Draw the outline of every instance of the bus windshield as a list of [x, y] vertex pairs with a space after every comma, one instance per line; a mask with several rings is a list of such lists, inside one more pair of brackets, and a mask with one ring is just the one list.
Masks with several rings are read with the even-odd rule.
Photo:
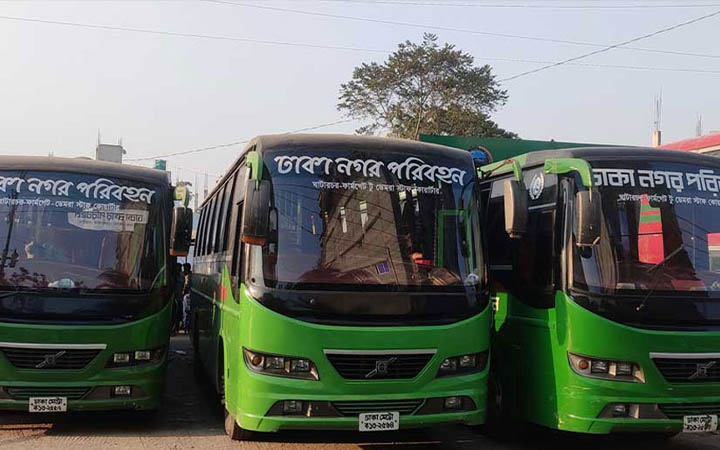
[[161, 194], [157, 187], [129, 180], [112, 179], [76, 173], [37, 171], [2, 171], [0, 177], [0, 289], [62, 289], [142, 291], [165, 285], [165, 254], [163, 216], [158, 198]]
[[591, 289], [611, 293], [618, 291], [652, 291], [656, 293], [701, 292], [713, 295], [720, 292], [720, 171], [696, 166], [658, 162], [642, 162], [629, 168], [627, 164], [593, 164], [596, 183], [600, 186], [604, 219], [599, 245], [588, 253], [576, 248], [577, 255], [574, 277], [575, 283]]
[[479, 284], [483, 275], [481, 257], [475, 184], [471, 159], [447, 156], [440, 152], [429, 157], [404, 153], [352, 150], [313, 151], [315, 150], [289, 151], [276, 150], [264, 153], [264, 161], [273, 189], [273, 212], [270, 216], [276, 233], [264, 250], [263, 264], [266, 286], [288, 289], [347, 289], [361, 284], [365, 290], [462, 292]]

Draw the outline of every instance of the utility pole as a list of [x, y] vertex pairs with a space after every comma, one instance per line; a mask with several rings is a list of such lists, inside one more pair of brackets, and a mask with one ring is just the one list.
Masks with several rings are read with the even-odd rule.
[[651, 143], [653, 147], [658, 147], [662, 144], [661, 125], [662, 101], [662, 90], [660, 93], [656, 94], [654, 101], [653, 128], [652, 139]]

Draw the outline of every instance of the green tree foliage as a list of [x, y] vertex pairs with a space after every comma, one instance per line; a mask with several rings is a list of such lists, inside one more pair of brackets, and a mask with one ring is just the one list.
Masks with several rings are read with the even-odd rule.
[[349, 117], [371, 122], [356, 131], [361, 134], [373, 134], [386, 131], [391, 136], [414, 139], [418, 139], [420, 134], [481, 136], [516, 138], [516, 134], [501, 128], [488, 117], [508, 100], [507, 91], [500, 88], [488, 65], [476, 67], [472, 56], [459, 50], [449, 43], [439, 47], [435, 34], [425, 34], [423, 42], [418, 44], [409, 41], [399, 44], [398, 49], [383, 63], [364, 63], [354, 70], [352, 80], [341, 85], [338, 109]]

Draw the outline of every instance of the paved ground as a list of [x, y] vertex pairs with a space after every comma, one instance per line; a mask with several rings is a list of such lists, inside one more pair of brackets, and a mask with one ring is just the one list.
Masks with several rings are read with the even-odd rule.
[[271, 435], [264, 442], [242, 443], [231, 443], [224, 434], [222, 417], [211, 393], [194, 380], [190, 350], [186, 337], [180, 336], [172, 339], [172, 354], [168, 372], [169, 376], [165, 405], [157, 416], [149, 417], [130, 413], [74, 414], [52, 416], [0, 413], [0, 450], [13, 449], [72, 450], [115, 449], [257, 449], [348, 449], [383, 450], [395, 447], [411, 450], [438, 449], [484, 449], [491, 450], [552, 449], [581, 448], [585, 450], [656, 449], [679, 450], [720, 450], [720, 435], [684, 435], [666, 442], [647, 441], [643, 436], [589, 437], [560, 434], [523, 426], [510, 436], [500, 439], [479, 434], [460, 426], [386, 434], [296, 432]]

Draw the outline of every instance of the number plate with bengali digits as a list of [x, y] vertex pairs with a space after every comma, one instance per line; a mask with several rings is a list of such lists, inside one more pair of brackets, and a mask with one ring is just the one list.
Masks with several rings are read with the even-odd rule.
[[377, 412], [375, 413], [363, 413], [359, 414], [359, 431], [363, 432], [372, 431], [384, 431], [399, 430], [399, 420], [400, 412]]
[[40, 413], [63, 412], [67, 411], [67, 397], [30, 397], [29, 402], [28, 411], [32, 413]]
[[690, 416], [684, 416], [684, 421], [683, 432], [693, 433], [710, 432], [718, 431], [718, 415], [692, 415]]

